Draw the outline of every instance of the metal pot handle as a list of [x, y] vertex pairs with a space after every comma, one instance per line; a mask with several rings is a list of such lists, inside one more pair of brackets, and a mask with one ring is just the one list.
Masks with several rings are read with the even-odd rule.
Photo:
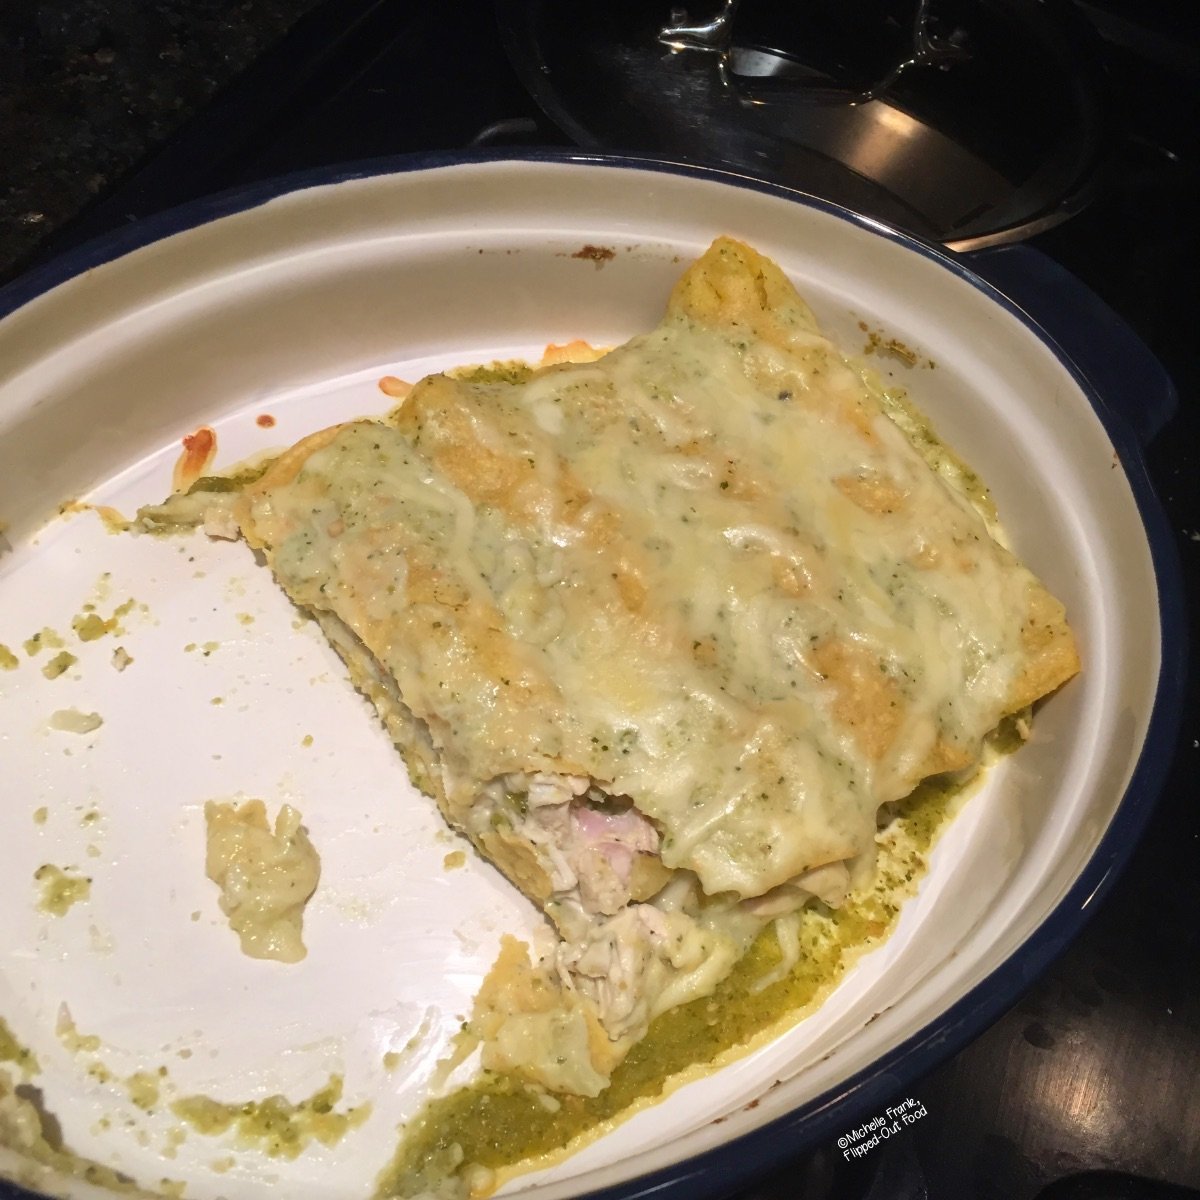
[[911, 69], [922, 67], [948, 68], [954, 64], [970, 60], [971, 54], [965, 43], [966, 35], [960, 29], [948, 38], [936, 37], [932, 31], [932, 0], [916, 0], [911, 19], [910, 42], [907, 53], [880, 78], [864, 90], [827, 83], [800, 83], [794, 79], [785, 81], [779, 87], [774, 82], [735, 80], [730, 65], [730, 53], [733, 43], [733, 28], [740, 0], [722, 0], [719, 9], [707, 20], [693, 21], [686, 8], [672, 7], [669, 22], [658, 32], [658, 40], [675, 51], [697, 51], [716, 55], [717, 71], [724, 85], [737, 93], [744, 103], [753, 104], [769, 99], [817, 103], [864, 104], [880, 97]]

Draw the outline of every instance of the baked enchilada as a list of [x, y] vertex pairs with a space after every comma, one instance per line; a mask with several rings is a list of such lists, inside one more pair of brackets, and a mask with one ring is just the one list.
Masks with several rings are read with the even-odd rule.
[[242, 537], [262, 554], [288, 596], [317, 619], [400, 748], [413, 779], [472, 844], [548, 915], [558, 936], [541, 954], [510, 940], [482, 990], [470, 1023], [485, 1065], [555, 1093], [596, 1096], [657, 1015], [712, 992], [766, 927], [811, 904], [836, 908], [872, 869], [879, 812], [930, 776], [972, 771], [989, 732], [1076, 673], [1078, 654], [1061, 605], [1003, 545], [984, 489], [863, 366], [834, 347], [781, 270], [745, 245], [722, 237], [681, 277], [658, 328], [590, 362], [429, 376], [386, 419], [354, 421], [315, 433], [280, 455], [261, 476], [229, 492], [197, 490], [191, 498], [213, 532]]

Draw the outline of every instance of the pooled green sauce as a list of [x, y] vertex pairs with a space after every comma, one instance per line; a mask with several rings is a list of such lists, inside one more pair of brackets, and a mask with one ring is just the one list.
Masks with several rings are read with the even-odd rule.
[[275, 460], [273, 456], [261, 461], [252, 466], [235, 471], [227, 475], [213, 475], [200, 477], [188, 488], [185, 494], [190, 496], [205, 493], [229, 493], [239, 491], [262, 477]]
[[217, 1136], [235, 1128], [242, 1144], [260, 1149], [270, 1157], [295, 1159], [314, 1139], [329, 1147], [337, 1144], [346, 1132], [361, 1125], [370, 1114], [371, 1104], [364, 1104], [339, 1112], [334, 1110], [343, 1093], [342, 1076], [334, 1075], [325, 1086], [306, 1099], [294, 1104], [279, 1094], [258, 1102], [224, 1103], [200, 1095], [186, 1097], [172, 1104], [170, 1109], [203, 1136]]
[[890, 931], [903, 899], [914, 890], [933, 840], [964, 785], [943, 779], [928, 781], [894, 808], [894, 821], [881, 848], [875, 881], [836, 911], [812, 907], [799, 914], [800, 959], [789, 973], [764, 988], [759, 983], [778, 968], [782, 956], [773, 926], [768, 927], [713, 994], [662, 1014], [613, 1073], [610, 1086], [595, 1098], [548, 1094], [515, 1076], [488, 1073], [451, 1094], [431, 1102], [406, 1130], [396, 1156], [380, 1177], [377, 1197], [413, 1196], [454, 1175], [480, 1167], [497, 1170], [560, 1150], [574, 1139], [619, 1116], [637, 1102], [662, 1095], [671, 1077], [746, 1043], [791, 1015], [797, 1016], [835, 984], [859, 952], [881, 942]]

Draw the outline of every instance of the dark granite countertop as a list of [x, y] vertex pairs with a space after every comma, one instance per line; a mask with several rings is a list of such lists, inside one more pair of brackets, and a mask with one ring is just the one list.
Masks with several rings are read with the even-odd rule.
[[42, 240], [107, 190], [155, 150], [218, 91], [274, 43], [318, 0], [17, 0], [0, 12], [0, 278], [29, 256]]

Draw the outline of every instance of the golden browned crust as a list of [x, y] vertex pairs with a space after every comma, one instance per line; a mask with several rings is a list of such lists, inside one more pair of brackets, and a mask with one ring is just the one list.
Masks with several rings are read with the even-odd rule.
[[1006, 706], [1006, 713], [1015, 713], [1056, 690], [1080, 671], [1081, 663], [1074, 635], [1067, 622], [1065, 607], [1036, 580], [1029, 588], [1029, 608], [1021, 629], [1021, 638], [1026, 658], [1021, 670], [1014, 682]]
[[[797, 333], [819, 333], [816, 319], [778, 266], [747, 245], [723, 236], [685, 273], [671, 294], [668, 311], [710, 326], [743, 328], [778, 349], [789, 350]], [[1022, 625], [1022, 646], [1026, 657], [1013, 684], [1004, 713], [1016, 713], [1057, 689], [1081, 670], [1078, 650], [1062, 604], [1035, 579], [1028, 588], [1028, 613]], [[897, 693], [869, 667], [849, 665], [845, 645], [833, 642], [814, 655], [817, 667], [838, 682], [840, 715], [872, 757], [879, 757], [889, 745], [896, 726]], [[861, 510], [886, 518], [904, 506], [907, 497], [893, 480], [872, 475], [837, 478], [834, 484]], [[973, 753], [940, 740], [921, 768], [922, 775], [961, 769], [973, 761]], [[845, 400], [845, 413], [868, 441], [874, 439], [868, 412], [859, 397]], [[943, 569], [947, 566], [944, 556], [936, 560]], [[742, 474], [741, 487], [749, 486]]]
[[685, 316], [702, 324], [724, 328], [737, 327], [771, 345], [787, 348], [796, 332], [818, 332], [817, 322], [811, 310], [776, 264], [747, 245], [729, 237], [715, 239], [707, 252], [688, 269], [672, 291], [668, 304], [668, 314]]

